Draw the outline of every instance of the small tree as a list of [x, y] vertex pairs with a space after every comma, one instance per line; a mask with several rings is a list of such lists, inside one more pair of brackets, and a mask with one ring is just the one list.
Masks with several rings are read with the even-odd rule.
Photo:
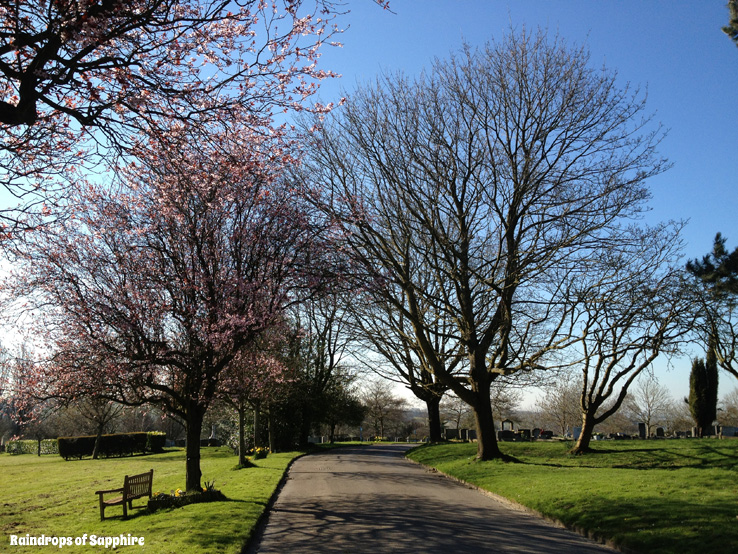
[[390, 384], [386, 381], [377, 379], [369, 383], [362, 395], [362, 400], [366, 410], [366, 419], [373, 428], [375, 437], [384, 438], [386, 430], [395, 425], [401, 417], [406, 405], [405, 400], [393, 394]]
[[569, 376], [561, 379], [545, 389], [543, 396], [538, 399], [536, 405], [540, 419], [555, 430], [559, 435], [563, 436], [576, 425], [581, 422], [581, 411], [579, 402], [580, 388], [578, 383]]
[[648, 437], [651, 435], [652, 427], [666, 420], [666, 415], [672, 402], [668, 389], [662, 386], [651, 370], [647, 374], [640, 376], [636, 385], [629, 393], [625, 403], [627, 413], [635, 420], [646, 423]]
[[458, 430], [464, 426], [474, 426], [473, 411], [469, 405], [453, 394], [446, 394], [440, 404], [440, 413], [443, 422]]

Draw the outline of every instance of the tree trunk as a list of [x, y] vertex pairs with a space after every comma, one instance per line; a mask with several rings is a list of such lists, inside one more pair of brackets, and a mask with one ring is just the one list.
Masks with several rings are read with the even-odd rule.
[[595, 420], [594, 415], [589, 411], [585, 411], [582, 416], [582, 428], [579, 437], [575, 446], [572, 450], [572, 454], [583, 454], [591, 451], [590, 445], [594, 427], [595, 425]]
[[101, 439], [103, 432], [103, 428], [104, 428], [103, 424], [98, 424], [97, 432], [92, 455], [92, 459], [99, 459], [99, 454]]
[[254, 410], [254, 448], [263, 446], [263, 439], [262, 422], [261, 413], [259, 407], [255, 405]]
[[246, 439], [245, 435], [246, 415], [246, 409], [243, 403], [239, 402], [238, 409], [239, 422], [238, 441], [238, 447], [239, 465], [244, 467], [250, 465], [246, 457]]
[[309, 446], [309, 439], [312, 423], [313, 411], [309, 401], [303, 406], [302, 413], [302, 419], [300, 423], [300, 430], [299, 445], [301, 449], [307, 449]]
[[476, 458], [481, 461], [487, 460], [498, 459], [503, 457], [497, 441], [488, 385], [485, 392], [477, 392], [476, 397], [477, 402], [473, 405], [477, 431], [478, 450]]
[[274, 453], [278, 451], [277, 440], [277, 427], [275, 423], [273, 414], [271, 409], [267, 411], [268, 430], [268, 434], [269, 448], [271, 453]]
[[426, 403], [428, 414], [429, 436], [430, 442], [438, 442], [442, 441], [442, 435], [440, 411], [440, 405], [441, 397], [433, 396], [432, 398], [426, 399]]
[[201, 483], [200, 456], [200, 440], [205, 410], [201, 407], [196, 405], [191, 407], [187, 412], [186, 429], [186, 491], [202, 491]]

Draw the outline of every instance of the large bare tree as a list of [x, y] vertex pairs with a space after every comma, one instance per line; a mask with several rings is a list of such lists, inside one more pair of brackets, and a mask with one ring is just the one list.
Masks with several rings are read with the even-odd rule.
[[[555, 353], [570, 341], [562, 327], [570, 308], [563, 302], [561, 284], [595, 245], [607, 244], [612, 231], [623, 219], [638, 216], [649, 196], [645, 181], [666, 168], [667, 163], [654, 152], [662, 134], [644, 115], [645, 99], [639, 92], [618, 86], [615, 74], [589, 67], [589, 54], [585, 48], [569, 48], [559, 39], [549, 40], [543, 32], [522, 31], [478, 50], [467, 48], [445, 60], [437, 60], [430, 71], [413, 80], [399, 75], [387, 76], [357, 91], [342, 112], [328, 120], [312, 151], [312, 178], [322, 181], [325, 204], [344, 229], [346, 245], [366, 278], [360, 290], [371, 297], [383, 299], [404, 315], [434, 377], [475, 409], [479, 459], [502, 457], [496, 441], [489, 386], [498, 376], [557, 365]], [[463, 358], [464, 376], [450, 372], [445, 355], [437, 351], [433, 339], [440, 322], [450, 327], [450, 338], [459, 345], [455, 355]]]

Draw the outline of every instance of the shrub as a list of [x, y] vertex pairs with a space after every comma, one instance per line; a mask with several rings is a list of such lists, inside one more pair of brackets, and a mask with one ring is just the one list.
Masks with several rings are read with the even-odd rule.
[[[119, 457], [150, 452], [162, 452], [166, 439], [166, 433], [152, 433], [138, 432], [134, 433], [107, 434], [100, 436], [99, 455], [105, 457]], [[96, 436], [66, 437], [60, 437], [58, 440], [60, 456], [67, 460], [74, 458], [80, 459], [93, 454]]]
[[162, 453], [166, 443], [166, 433], [162, 432], [148, 432], [147, 437], [146, 450], [153, 453]]
[[[6, 450], [9, 454], [19, 455], [17, 454], [39, 454], [39, 441], [35, 440], [12, 440], [7, 443]], [[57, 439], [45, 439], [40, 441], [40, 455], [59, 454]]]

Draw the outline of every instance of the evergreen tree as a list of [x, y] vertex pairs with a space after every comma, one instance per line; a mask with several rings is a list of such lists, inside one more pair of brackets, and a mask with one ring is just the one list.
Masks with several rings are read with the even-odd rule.
[[723, 27], [722, 29], [738, 46], [738, 0], [731, 0], [728, 2], [728, 6], [730, 14], [730, 20], [729, 25]]
[[718, 232], [715, 237], [712, 252], [706, 255], [700, 260], [691, 260], [687, 262], [686, 267], [687, 271], [702, 281], [716, 294], [738, 294], [738, 247], [729, 253], [725, 246], [726, 238]]
[[693, 361], [692, 370], [690, 376], [690, 392], [688, 401], [691, 414], [699, 430], [699, 436], [710, 435], [710, 428], [717, 415], [718, 387], [718, 367], [713, 344], [709, 345], [706, 359], [697, 358]]

